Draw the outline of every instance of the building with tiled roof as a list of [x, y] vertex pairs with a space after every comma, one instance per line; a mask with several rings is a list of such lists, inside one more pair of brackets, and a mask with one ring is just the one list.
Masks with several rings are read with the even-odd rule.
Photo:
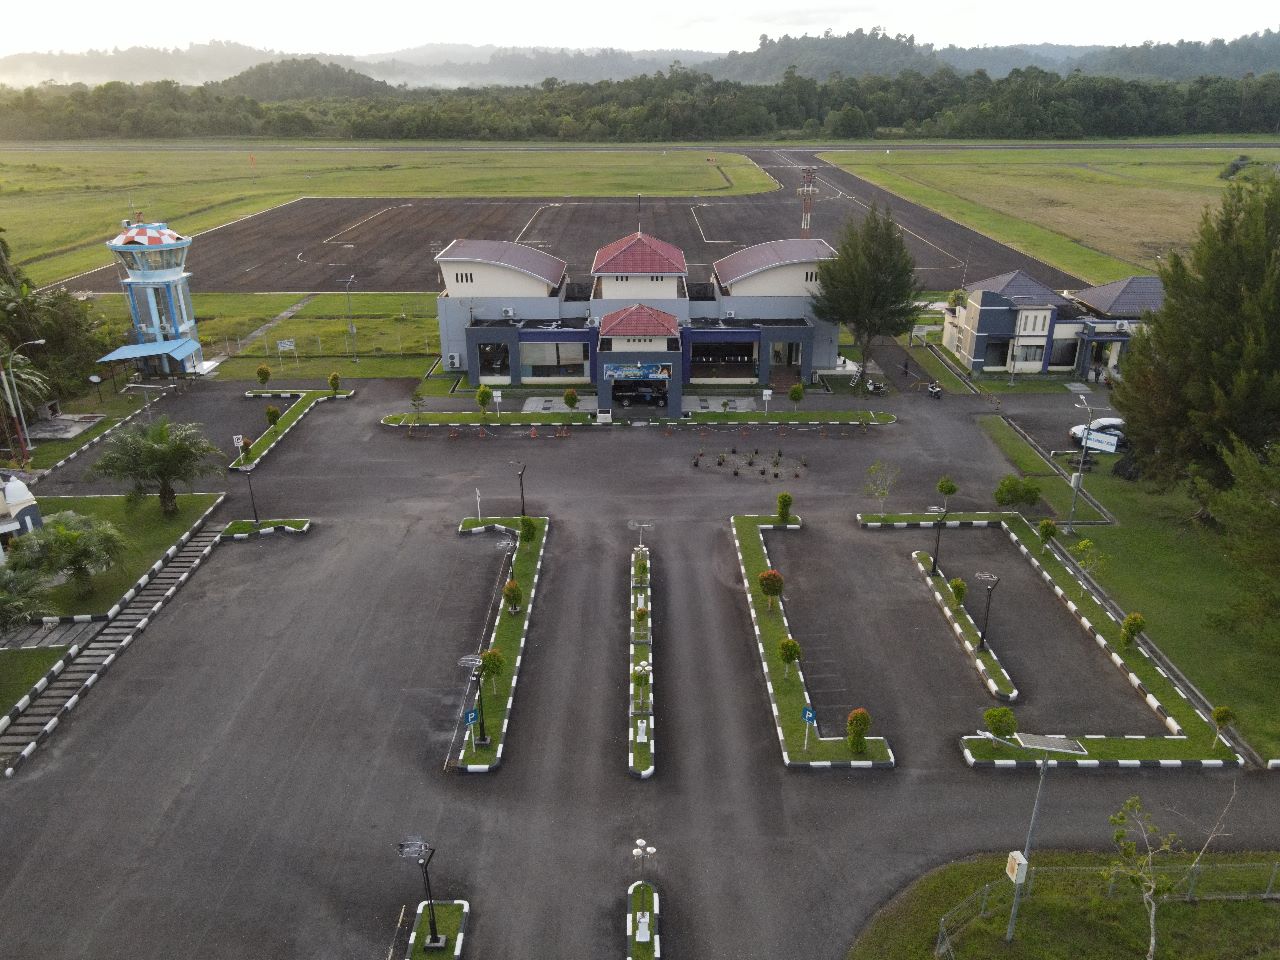
[[681, 295], [688, 273], [686, 259], [682, 250], [674, 245], [641, 232], [636, 232], [613, 242], [597, 250], [594, 257], [591, 272], [601, 297], [616, 298], [676, 297]]
[[610, 313], [601, 318], [599, 328], [601, 336], [658, 337], [676, 336], [679, 332], [678, 318], [674, 315], [644, 304], [636, 304]]
[[1155, 276], [1135, 276], [1074, 292], [1071, 297], [1091, 312], [1101, 317], [1131, 321], [1141, 321], [1146, 313], [1160, 311], [1164, 302], [1164, 291], [1161, 279]]

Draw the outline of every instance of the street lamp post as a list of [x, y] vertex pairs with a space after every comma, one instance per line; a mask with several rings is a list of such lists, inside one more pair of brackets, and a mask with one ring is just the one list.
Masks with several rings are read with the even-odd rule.
[[930, 572], [930, 576], [934, 576], [938, 575], [938, 556], [940, 549], [940, 543], [942, 530], [945, 526], [949, 512], [949, 506], [938, 507], [932, 506], [928, 508], [928, 513], [940, 515], [940, 519], [935, 522], [936, 531], [935, 544]]
[[352, 356], [353, 362], [358, 363], [357, 342], [357, 337], [356, 328], [353, 321], [351, 297], [351, 286], [356, 280], [356, 276], [354, 273], [343, 282], [345, 286], [348, 315], [348, 331], [352, 339]]
[[975, 576], [978, 580], [986, 585], [987, 593], [983, 625], [980, 635], [979, 649], [985, 649], [985, 642], [989, 621], [989, 617], [993, 592], [1000, 581], [1000, 577], [988, 572], [980, 572]]
[[639, 546], [643, 549], [643, 530], [651, 528], [654, 524], [635, 520], [629, 520], [627, 524], [629, 530], [639, 531]]
[[476, 654], [469, 654], [459, 659], [458, 664], [470, 671], [468, 683], [468, 690], [471, 681], [475, 680], [477, 687], [477, 734], [473, 740], [474, 744], [479, 746], [488, 745], [489, 741], [485, 728], [485, 720], [483, 698], [483, 683], [479, 673], [481, 662], [480, 656]]
[[259, 514], [256, 505], [256, 499], [253, 491], [251, 478], [252, 474], [252, 470], [243, 471], [248, 485], [248, 489], [251, 501], [251, 505], [256, 529], [260, 526]]
[[526, 467], [524, 462], [512, 460], [507, 463], [521, 467], [517, 474], [519, 481], [521, 504], [521, 516], [523, 517], [527, 515], [523, 482], [523, 477]]
[[1082, 397], [1075, 407], [1086, 410], [1086, 419], [1081, 440], [1081, 449], [1078, 478], [1074, 478], [1072, 483], [1073, 493], [1066, 530], [1069, 533], [1074, 534], [1074, 521], [1078, 496], [1083, 484], [1083, 476], [1086, 463], [1089, 453], [1089, 444], [1093, 419], [1093, 411], [1087, 400]]
[[[1035, 797], [1027, 836], [1023, 851], [1023, 857], [1024, 861], [1028, 858], [1032, 843], [1046, 774], [1049, 767], [1048, 751], [1041, 762], [1039, 781]], [[1006, 931], [1005, 942], [1013, 942], [1018, 909], [1022, 894], [1023, 883], [1015, 883], [1014, 894], [1009, 923]]]
[[[12, 394], [11, 401], [16, 411], [20, 425], [20, 445], [23, 455], [23, 462], [29, 459], [29, 455], [35, 448], [29, 441], [29, 434], [22, 403], [20, 398], [16, 379], [13, 372], [13, 366], [14, 358], [23, 347], [30, 346], [41, 346], [46, 343], [46, 339], [35, 339], [18, 345], [10, 351], [8, 362], [8, 380], [12, 387]], [[0, 370], [0, 376], [4, 372]]]
[[656, 854], [656, 849], [653, 845], [648, 845], [643, 838], [638, 838], [635, 842], [635, 847], [631, 850], [633, 861], [639, 873], [642, 872], [650, 859]]
[[422, 870], [429, 925], [429, 936], [422, 941], [424, 950], [445, 948], [446, 938], [439, 934], [429, 879], [429, 864], [435, 852], [434, 848], [420, 837], [413, 836], [398, 844], [399, 856], [403, 859], [415, 861]]

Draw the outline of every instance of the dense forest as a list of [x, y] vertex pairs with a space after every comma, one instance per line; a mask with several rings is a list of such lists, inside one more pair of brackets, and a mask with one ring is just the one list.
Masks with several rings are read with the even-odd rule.
[[[801, 77], [824, 81], [834, 74], [843, 76], [896, 75], [904, 71], [931, 73], [948, 66], [964, 74], [980, 70], [998, 79], [1018, 68], [1037, 67], [1065, 75], [1073, 72], [1133, 79], [1190, 80], [1200, 76], [1242, 77], [1270, 72], [1280, 66], [1280, 33], [1270, 30], [1229, 40], [1194, 41], [1114, 47], [1037, 44], [971, 47], [939, 47], [875, 28], [837, 35], [760, 37], [756, 49], [725, 54], [685, 49], [627, 51], [618, 49], [514, 48], [433, 43], [365, 57], [337, 54], [314, 54], [314, 59], [348, 68], [392, 85], [446, 87], [536, 84], [549, 75], [574, 83], [619, 80], [665, 70], [672, 63], [694, 66], [716, 79], [759, 84], [778, 83], [791, 65]], [[287, 54], [233, 43], [213, 42], [176, 49], [133, 48], [72, 53], [26, 53], [0, 57], [0, 83], [18, 87], [45, 84], [172, 81], [187, 85], [219, 81], [257, 65], [287, 59], [306, 59], [311, 55]]]
[[913, 136], [956, 138], [1060, 138], [1280, 132], [1280, 72], [1240, 79], [1201, 78], [1185, 83], [1137, 81], [1019, 69], [1000, 79], [943, 69], [930, 74], [908, 71], [893, 77], [835, 77], [820, 83], [789, 69], [780, 83], [762, 86], [719, 80], [699, 71], [681, 68], [616, 82], [565, 83], [550, 77], [537, 86], [453, 90], [410, 90], [387, 87], [345, 69], [313, 61], [290, 61], [224, 82], [187, 90], [172, 82], [41, 88], [0, 93], [0, 140], [227, 136], [586, 141], [661, 141], [793, 136], [842, 138]]

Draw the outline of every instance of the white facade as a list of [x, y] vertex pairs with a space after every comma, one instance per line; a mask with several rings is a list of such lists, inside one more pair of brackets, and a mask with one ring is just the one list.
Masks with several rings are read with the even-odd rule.
[[443, 276], [447, 297], [486, 297], [491, 298], [514, 297], [548, 297], [555, 288], [542, 279], [520, 270], [495, 264], [475, 261], [451, 260], [439, 264]]
[[767, 268], [725, 286], [730, 296], [814, 296], [818, 291], [818, 261], [790, 263]]
[[607, 334], [602, 334], [602, 339], [611, 339], [612, 345], [610, 349], [614, 353], [664, 351], [668, 349], [666, 336], [658, 337], [616, 336], [611, 337]]
[[676, 299], [679, 295], [678, 277], [673, 275], [611, 274], [601, 274], [598, 298], [623, 300], [633, 302], [643, 302], [650, 299]]

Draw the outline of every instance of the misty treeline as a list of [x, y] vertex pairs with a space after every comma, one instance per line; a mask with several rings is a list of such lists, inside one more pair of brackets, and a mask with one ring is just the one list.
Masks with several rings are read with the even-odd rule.
[[[1187, 82], [1124, 80], [1073, 73], [1064, 77], [1032, 66], [996, 80], [979, 70], [964, 76], [948, 68], [928, 74], [906, 71], [894, 77], [839, 77], [817, 82], [789, 69], [780, 84], [752, 85], [715, 79], [696, 70], [673, 66], [669, 71], [617, 81], [566, 83], [550, 77], [537, 86], [415, 91], [372, 83], [350, 70], [312, 60], [279, 62], [247, 81], [244, 76], [191, 89], [166, 81], [136, 85], [114, 82], [95, 87], [46, 85], [21, 91], [0, 90], [0, 139], [11, 140], [227, 136], [584, 141], [664, 141], [746, 137], [826, 136], [834, 138], [916, 136], [952, 138], [1059, 138], [1280, 132], [1280, 72], [1242, 78], [1206, 77]], [[295, 99], [278, 100], [282, 89]]]

